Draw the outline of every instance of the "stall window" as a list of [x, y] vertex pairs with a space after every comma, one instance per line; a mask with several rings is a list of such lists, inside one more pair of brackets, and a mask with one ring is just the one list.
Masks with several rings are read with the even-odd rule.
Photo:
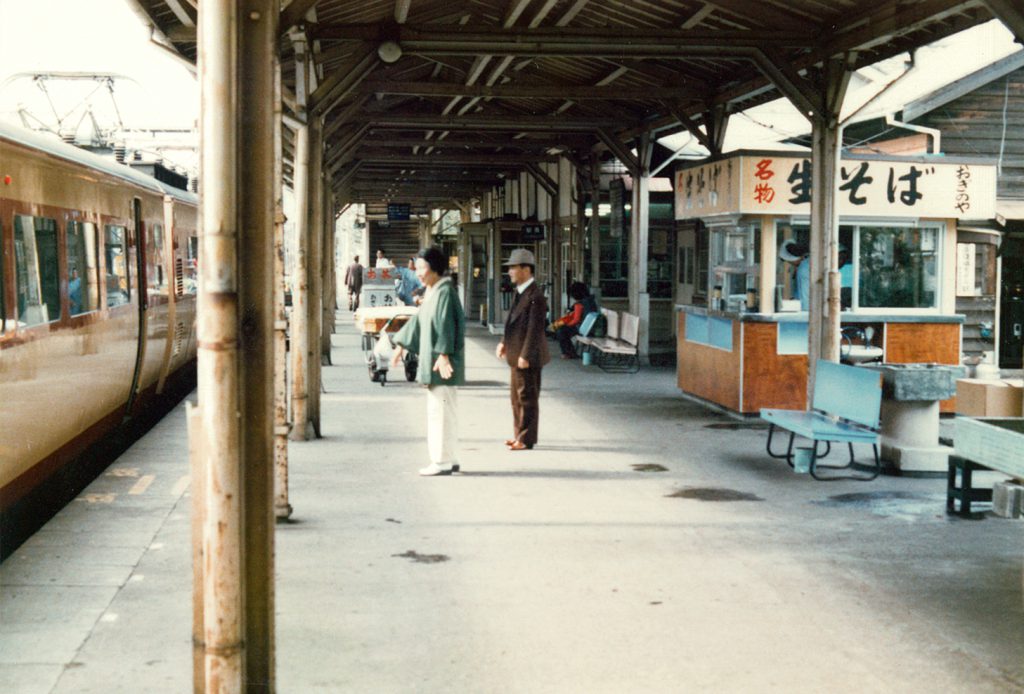
[[886, 308], [938, 308], [939, 235], [937, 227], [912, 228], [908, 227], [860, 227], [859, 232], [859, 268], [858, 303], [859, 307]]
[[188, 236], [186, 267], [184, 274], [184, 291], [188, 294], [196, 294], [198, 289], [198, 259], [199, 245], [197, 236]]
[[72, 316], [93, 311], [99, 309], [99, 291], [98, 238], [96, 227], [93, 223], [72, 221], [67, 224], [66, 232], [68, 263], [68, 288], [70, 312]]
[[131, 297], [127, 247], [128, 236], [126, 227], [118, 225], [105, 225], [106, 286], [107, 296], [107, 307], [114, 307], [129, 303]]
[[14, 232], [16, 271], [16, 290], [18, 310], [18, 319], [22, 324], [30, 326], [55, 321], [60, 318], [59, 268], [58, 260], [57, 225], [54, 219], [18, 215], [14, 217]]
[[[940, 240], [938, 227], [855, 226], [842, 224], [839, 231], [839, 255], [841, 287], [841, 303], [844, 308], [901, 309], [938, 307], [938, 280]], [[801, 265], [810, 262], [805, 256], [809, 251], [809, 228], [806, 224], [798, 225], [779, 224], [777, 238], [779, 260], [777, 267], [777, 297], [781, 300], [802, 300], [801, 309], [807, 311], [806, 292], [801, 297]]]

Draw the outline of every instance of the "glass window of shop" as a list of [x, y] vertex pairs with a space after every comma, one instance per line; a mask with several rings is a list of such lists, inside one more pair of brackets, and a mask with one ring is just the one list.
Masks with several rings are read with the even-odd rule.
[[68, 288], [70, 312], [72, 316], [86, 313], [99, 309], [98, 235], [94, 223], [71, 221], [67, 225], [66, 234], [68, 261]]
[[[839, 267], [841, 282], [841, 304], [844, 309], [934, 309], [939, 307], [939, 280], [941, 244], [940, 226], [936, 225], [905, 226], [864, 224], [860, 225], [841, 225], [839, 232]], [[784, 300], [800, 301], [800, 310], [807, 310], [807, 293], [803, 288], [809, 280], [809, 227], [805, 225], [778, 224], [776, 238], [779, 256], [776, 275], [776, 309], [780, 310]]]
[[55, 321], [61, 318], [57, 226], [55, 219], [19, 215], [14, 217], [14, 235], [16, 270], [16, 288], [18, 321], [22, 324], [29, 326]]
[[758, 222], [744, 222], [733, 224], [709, 226], [709, 250], [711, 270], [709, 281], [710, 304], [712, 308], [727, 310], [739, 310], [747, 301], [748, 291], [756, 294], [759, 290], [760, 244], [760, 226]]

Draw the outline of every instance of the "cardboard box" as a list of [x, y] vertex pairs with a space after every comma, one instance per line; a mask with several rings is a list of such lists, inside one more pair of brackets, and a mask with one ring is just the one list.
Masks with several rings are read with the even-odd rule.
[[1006, 417], [1017, 417], [1024, 411], [1024, 382], [1017, 380], [958, 379], [957, 384], [956, 408], [957, 414], [969, 416]]

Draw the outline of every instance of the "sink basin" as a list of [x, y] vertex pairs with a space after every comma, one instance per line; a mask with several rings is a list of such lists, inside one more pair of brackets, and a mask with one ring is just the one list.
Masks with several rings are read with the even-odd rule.
[[883, 397], [889, 400], [900, 401], [939, 401], [950, 397], [956, 394], [956, 380], [963, 377], [965, 369], [961, 366], [926, 363], [896, 364], [869, 364], [865, 367], [879, 371], [883, 378]]
[[883, 349], [879, 347], [873, 346], [855, 345], [842, 346], [840, 353], [841, 360], [854, 364], [860, 364], [881, 359], [883, 355]]

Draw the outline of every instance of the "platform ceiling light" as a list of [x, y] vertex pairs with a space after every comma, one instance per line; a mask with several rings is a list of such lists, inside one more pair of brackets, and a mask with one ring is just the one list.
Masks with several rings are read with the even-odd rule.
[[377, 50], [380, 59], [386, 63], [394, 63], [402, 57], [402, 48], [397, 42], [389, 40], [381, 43]]

